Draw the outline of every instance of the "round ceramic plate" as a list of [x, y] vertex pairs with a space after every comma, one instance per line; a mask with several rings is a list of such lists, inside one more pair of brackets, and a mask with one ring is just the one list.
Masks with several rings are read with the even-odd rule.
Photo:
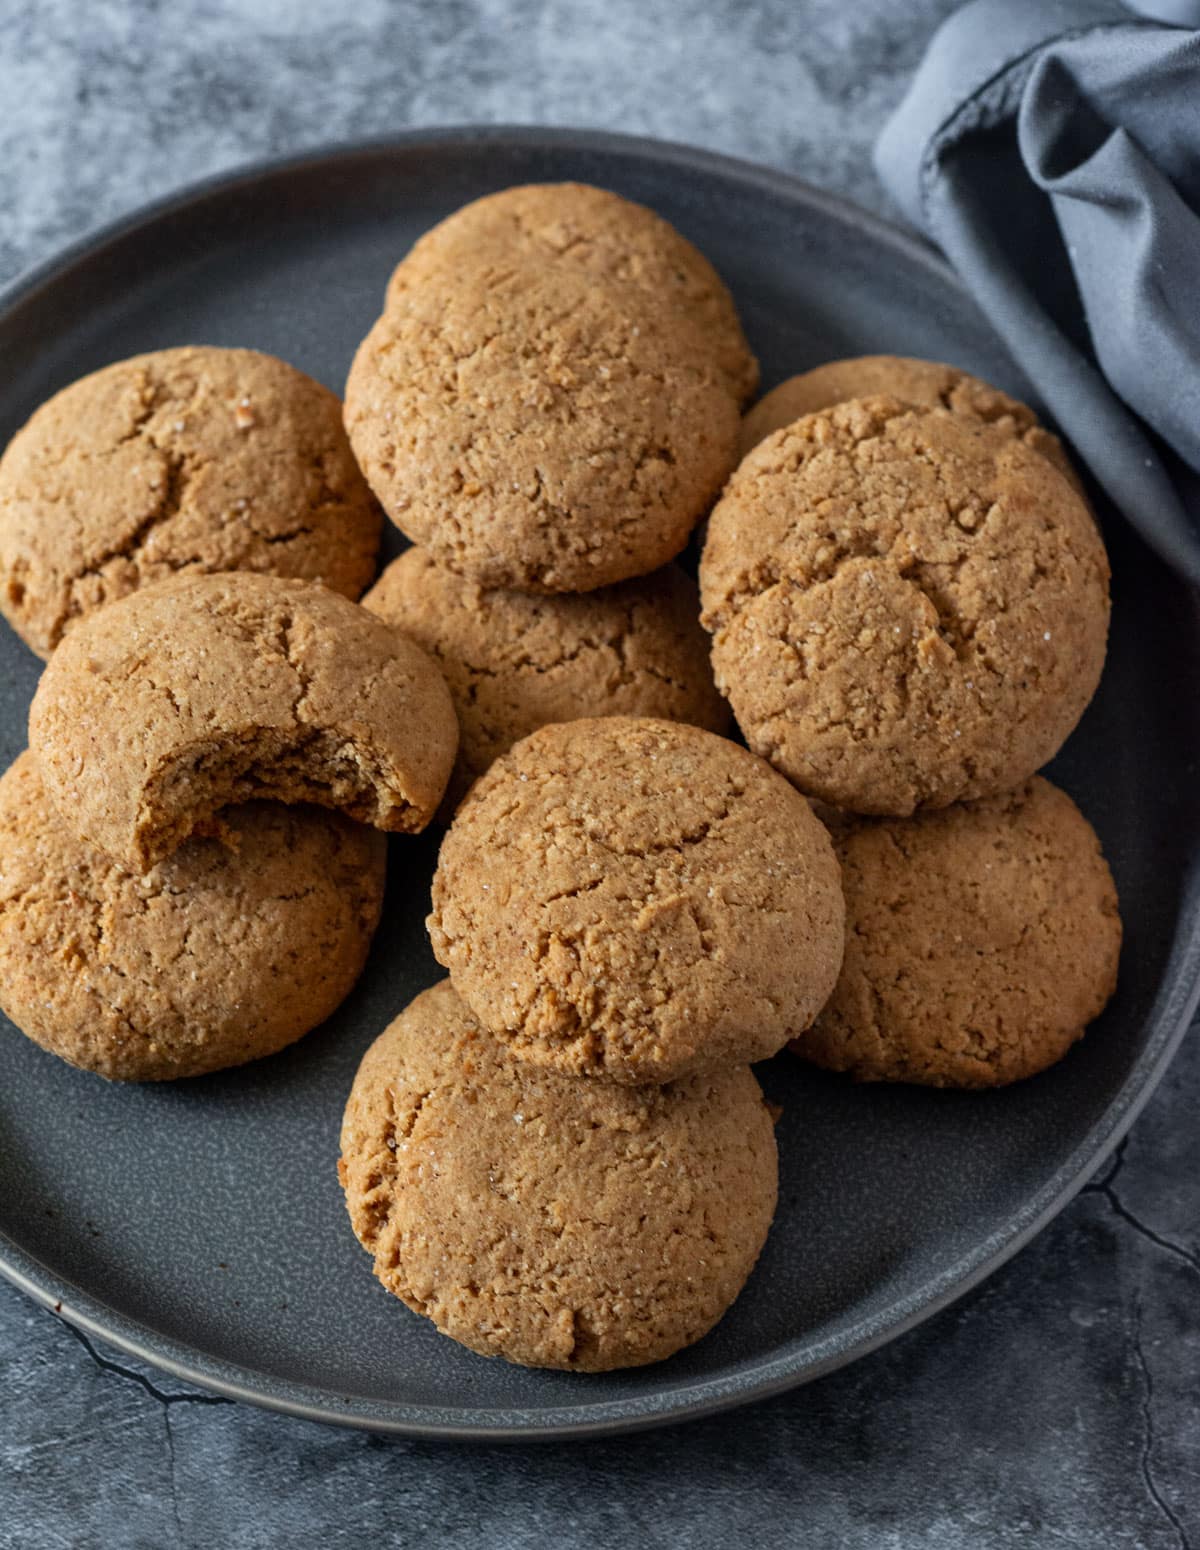
[[[1200, 722], [1191, 712], [1200, 671], [1200, 628], [1193, 596], [1113, 521], [1114, 629], [1102, 690], [1052, 771], [1096, 825], [1117, 878], [1127, 930], [1118, 997], [1060, 1067], [1004, 1092], [974, 1095], [853, 1086], [782, 1057], [760, 1069], [765, 1090], [783, 1106], [779, 1213], [763, 1257], [741, 1299], [708, 1339], [660, 1366], [598, 1377], [527, 1371], [467, 1353], [382, 1291], [349, 1228], [335, 1172], [341, 1110], [362, 1050], [410, 997], [439, 977], [423, 928], [436, 839], [394, 840], [387, 908], [363, 981], [335, 1018], [286, 1053], [243, 1070], [171, 1086], [110, 1086], [52, 1059], [0, 1020], [0, 1270], [74, 1323], [179, 1376], [234, 1396], [325, 1420], [405, 1433], [467, 1437], [560, 1436], [630, 1429], [752, 1400], [806, 1380], [888, 1341], [977, 1282], [1039, 1229], [1108, 1153], [1157, 1082], [1193, 1008], [1200, 940], [1196, 865], [1200, 824]], [[576, 178], [604, 185], [656, 208], [708, 253], [731, 285], [764, 368], [764, 385], [827, 358], [875, 350], [953, 360], [1019, 393], [1025, 387], [948, 271], [923, 245], [858, 210], [783, 176], [680, 147], [581, 133], [492, 129], [424, 134], [251, 170], [198, 188], [101, 234], [20, 284], [0, 303], [0, 445], [48, 394], [85, 372], [139, 351], [188, 343], [246, 345], [278, 354], [340, 390], [355, 346], [376, 316], [389, 270], [421, 231], [462, 203], [509, 183]], [[20, 751], [39, 663], [0, 626], [0, 761]]]

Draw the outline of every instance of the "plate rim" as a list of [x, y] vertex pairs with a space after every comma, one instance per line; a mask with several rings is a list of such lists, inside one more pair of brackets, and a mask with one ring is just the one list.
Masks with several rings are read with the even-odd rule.
[[[330, 1391], [221, 1361], [130, 1317], [53, 1272], [4, 1232], [0, 1232], [0, 1276], [68, 1323], [180, 1381], [234, 1400], [306, 1420], [421, 1440], [496, 1442], [567, 1440], [625, 1434], [692, 1420], [773, 1397], [830, 1373], [896, 1340], [965, 1295], [1025, 1247], [1072, 1199], [1120, 1143], [1158, 1086], [1200, 1003], [1200, 912], [1198, 908], [1188, 930], [1177, 931], [1173, 951], [1180, 958], [1173, 979], [1163, 983], [1146, 1019], [1151, 1035], [1100, 1123], [1002, 1229], [895, 1305], [900, 1317], [865, 1319], [799, 1368], [787, 1355], [766, 1359], [742, 1374], [710, 1377], [636, 1401], [642, 1408], [630, 1414], [628, 1401], [574, 1402], [537, 1411], [563, 1419], [519, 1421], [520, 1406], [500, 1411], [447, 1406], [460, 1420], [430, 1419], [432, 1407], [357, 1398], [339, 1408]], [[783, 171], [685, 143], [598, 130], [518, 124], [437, 126], [326, 144], [243, 162], [193, 181], [89, 230], [0, 288], [0, 327], [12, 310], [83, 263], [162, 220], [265, 179], [346, 161], [429, 148], [562, 149], [652, 160], [748, 185], [862, 231], [924, 268], [961, 296], [966, 288], [938, 253], [922, 238], [854, 203]]]

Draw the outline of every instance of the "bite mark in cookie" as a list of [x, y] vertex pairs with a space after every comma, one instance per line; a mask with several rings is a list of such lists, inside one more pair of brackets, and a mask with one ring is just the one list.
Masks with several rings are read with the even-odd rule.
[[446, 685], [427, 655], [372, 614], [331, 591], [308, 583], [239, 573], [179, 578], [140, 592], [82, 621], [54, 655], [40, 682], [30, 713], [30, 739], [52, 799], [75, 832], [126, 866], [143, 872], [212, 820], [220, 808], [257, 798], [318, 803], [380, 828], [414, 833], [430, 821], [450, 777], [458, 727]]

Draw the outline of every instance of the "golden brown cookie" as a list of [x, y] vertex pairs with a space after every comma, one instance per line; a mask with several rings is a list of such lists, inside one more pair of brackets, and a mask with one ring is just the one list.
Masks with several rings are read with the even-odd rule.
[[1045, 458], [999, 429], [941, 410], [924, 410], [880, 398], [848, 402], [774, 432], [741, 464], [711, 518], [700, 571], [705, 624], [713, 633], [713, 668], [748, 743], [810, 795], [859, 812], [902, 815], [1012, 788], [1051, 758], [1074, 727], [1096, 688], [1104, 660], [1109, 612], [1107, 558], [1085, 503]]
[[459, 719], [460, 737], [456, 797], [499, 756], [525, 735], [548, 723], [615, 714], [655, 716], [725, 732], [731, 718], [713, 683], [706, 636], [700, 625], [696, 584], [674, 565], [642, 578], [586, 594], [539, 597], [503, 589], [484, 589], [440, 565], [425, 550], [414, 546], [390, 564], [362, 603], [428, 651], [446, 678]]
[[222, 839], [193, 839], [145, 876], [131, 875], [74, 836], [51, 804], [32, 755], [24, 753], [0, 779], [0, 1007], [31, 1039], [75, 1066], [120, 1080], [163, 1080], [202, 1074], [272, 1054], [327, 1019], [349, 992], [363, 967], [383, 898], [386, 842], [377, 832], [315, 809], [257, 802], [225, 813]]
[[814, 1025], [792, 1047], [809, 1061], [862, 1079], [969, 1088], [999, 1086], [1042, 1070], [1061, 1058], [1101, 1011], [1115, 989], [1121, 932], [1116, 893], [1097, 838], [1068, 795], [1037, 776], [1012, 793], [907, 819], [859, 820], [835, 831], [847, 900], [846, 958], [835, 992]]
[[807, 415], [856, 398], [887, 396], [918, 407], [940, 408], [994, 425], [1044, 455], [1082, 492], [1079, 476], [1058, 437], [1042, 427], [1028, 406], [955, 366], [915, 358], [878, 355], [831, 361], [783, 382], [766, 394], [743, 418], [739, 457], [743, 457], [771, 433]]
[[707, 259], [670, 224], [648, 208], [600, 188], [577, 182], [514, 186], [465, 205], [424, 235], [394, 272], [388, 288], [388, 304], [422, 279], [474, 258], [482, 249], [516, 263], [562, 265], [611, 286], [639, 288], [658, 305], [672, 307], [701, 330], [734, 396], [743, 403], [758, 387], [758, 364], [747, 344], [731, 294]]
[[232, 573], [178, 577], [132, 595], [82, 620], [54, 654], [37, 688], [30, 714], [30, 740], [52, 800], [77, 834], [131, 870], [146, 871], [228, 805], [258, 797], [330, 806], [382, 829], [413, 832], [426, 825], [439, 803], [453, 765], [458, 731], [448, 690], [430, 658], [368, 611], [327, 589], [302, 581]]
[[651, 719], [607, 718], [547, 726], [520, 742], [475, 783], [443, 842], [432, 891], [431, 938], [435, 954], [476, 1016], [523, 1061], [629, 1083], [671, 1080], [692, 1071], [765, 1058], [809, 1025], [834, 985], [842, 954], [843, 908], [837, 866], [827, 832], [788, 783], [743, 748], [697, 728]]
[[343, 1121], [339, 1170], [355, 1234], [374, 1258], [375, 1272], [385, 1287], [455, 1340], [480, 1353], [531, 1366], [595, 1372], [659, 1361], [706, 1334], [735, 1300], [758, 1258], [777, 1203], [777, 1159], [771, 1119], [750, 1069], [737, 1065], [663, 1086], [635, 1088], [577, 1080], [512, 1062], [445, 981], [417, 997], [369, 1049], [356, 1076]]
[[395, 298], [359, 348], [346, 388], [346, 426], [363, 470], [396, 526], [440, 561], [483, 584], [534, 592], [587, 591], [657, 569], [679, 553], [733, 466], [739, 422], [737, 406], [699, 328], [637, 287], [612, 288], [581, 270], [514, 263], [483, 250], [472, 260], [426, 276]]
[[336, 396], [300, 371], [270, 356], [242, 349], [178, 348], [135, 357], [83, 378], [49, 399], [14, 438], [0, 460], [0, 608], [31, 649], [46, 657], [78, 619], [100, 606], [175, 572], [246, 570], [315, 580], [356, 599], [374, 574], [382, 516], [350, 452]]

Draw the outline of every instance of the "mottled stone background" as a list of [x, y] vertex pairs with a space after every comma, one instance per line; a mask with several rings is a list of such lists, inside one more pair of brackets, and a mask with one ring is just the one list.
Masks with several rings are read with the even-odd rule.
[[[1200, 1129], [1195, 1120], [1200, 1058], [1193, 1038], [1115, 1161], [1035, 1243], [973, 1295], [881, 1353], [783, 1399], [697, 1425], [622, 1441], [514, 1449], [399, 1443], [313, 1426], [189, 1392], [98, 1348], [0, 1283], [0, 1546], [90, 1550], [376, 1544], [520, 1547], [732, 1546], [766, 1540], [852, 1550], [1075, 1546], [1075, 1550], [1184, 1550], [1200, 1541]], [[520, 121], [607, 127], [692, 142], [776, 165], [883, 209], [867, 150], [950, 0], [443, 0], [426, 4], [365, 0], [0, 0], [0, 284], [90, 228], [182, 183], [251, 158], [414, 126], [471, 121]]]

